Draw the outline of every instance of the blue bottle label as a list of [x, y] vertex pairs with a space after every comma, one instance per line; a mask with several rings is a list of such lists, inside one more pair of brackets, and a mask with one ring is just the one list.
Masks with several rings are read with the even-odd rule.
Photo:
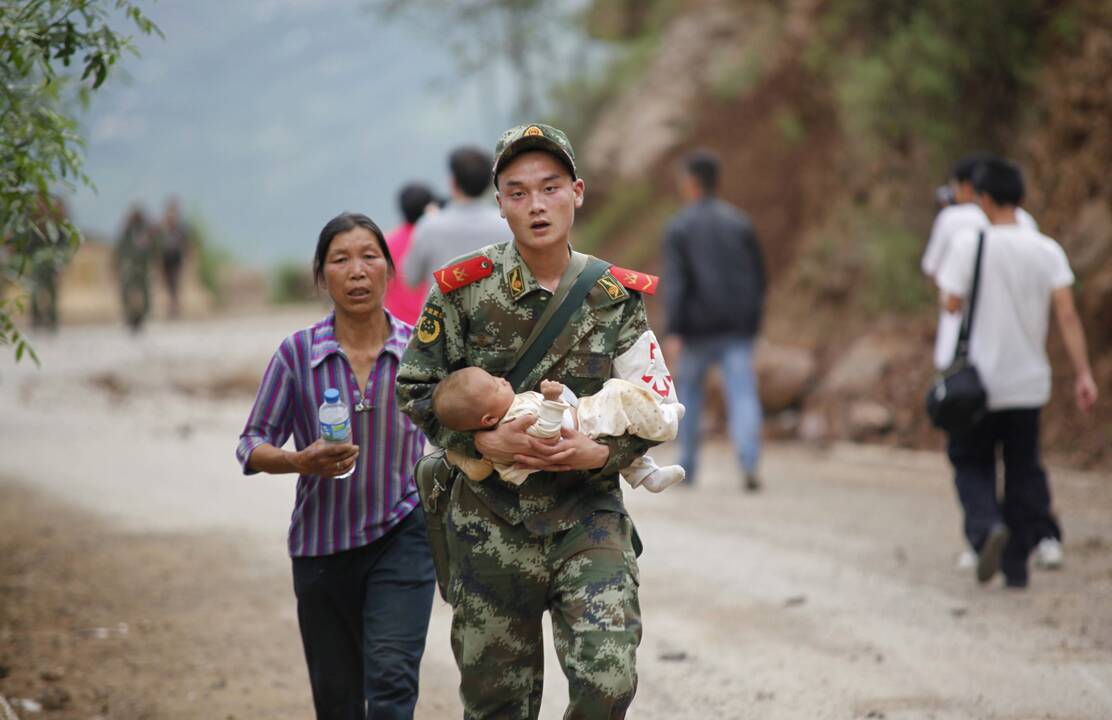
[[340, 442], [347, 441], [350, 436], [350, 419], [346, 419], [342, 422], [338, 423], [327, 423], [321, 420], [320, 427], [321, 437], [325, 440], [331, 442]]

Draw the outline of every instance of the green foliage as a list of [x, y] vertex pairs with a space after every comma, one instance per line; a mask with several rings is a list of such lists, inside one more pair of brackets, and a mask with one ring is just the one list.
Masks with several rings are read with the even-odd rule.
[[824, 17], [823, 42], [814, 44], [808, 58], [811, 69], [828, 74], [836, 91], [848, 136], [867, 157], [894, 150], [906, 155], [912, 146], [924, 147], [933, 164], [943, 165], [973, 147], [1007, 148], [1019, 121], [1026, 91], [1030, 89], [1048, 32], [1069, 33], [1069, 20], [1047, 24], [1047, 18], [1057, 17], [1053, 0], [844, 0], [831, 4]]
[[806, 138], [807, 131], [803, 121], [798, 112], [791, 108], [783, 108], [774, 115], [774, 120], [779, 131], [786, 142], [790, 145], [794, 146], [803, 142]]
[[932, 295], [929, 284], [922, 276], [919, 267], [922, 240], [897, 213], [870, 210], [863, 204], [846, 200], [835, 207], [820, 227], [816, 228], [813, 245], [799, 262], [799, 284], [830, 303], [843, 304], [868, 316], [891, 314], [912, 314], [931, 305]]
[[716, 98], [727, 101], [734, 100], [753, 90], [765, 73], [765, 57], [762, 53], [750, 51], [746, 48], [739, 48], [739, 54], [735, 61], [719, 69], [713, 74], [711, 82], [711, 91]]
[[[70, 108], [75, 98], [86, 102], [89, 93], [103, 85], [122, 53], [133, 50], [130, 39], [109, 26], [109, 14], [119, 13], [142, 34], [159, 33], [157, 27], [130, 0], [33, 0], [0, 3], [0, 240], [0, 282], [15, 285], [38, 263], [63, 263], [80, 242], [80, 231], [47, 199], [56, 188], [92, 183], [82, 172], [82, 140]], [[22, 307], [20, 298], [0, 301], [0, 345], [13, 345], [17, 361], [29, 350], [24, 337], [15, 329], [12, 318]]]
[[192, 241], [198, 256], [198, 271], [201, 284], [219, 306], [223, 301], [223, 274], [232, 261], [232, 254], [226, 248], [213, 244], [207, 224], [201, 217], [195, 215], [190, 218], [189, 225], [192, 231]]
[[368, 0], [368, 7], [387, 21], [404, 18], [425, 29], [433, 26], [443, 42], [452, 49], [458, 60], [457, 72], [463, 75], [487, 70], [492, 61], [506, 59], [509, 70], [516, 76], [516, 115], [520, 118], [535, 118], [540, 106], [539, 90], [546, 84], [538, 81], [551, 72], [550, 59], [553, 49], [551, 39], [553, 23], [573, 23], [572, 4], [563, 0], [457, 0], [447, 3], [442, 0]]
[[860, 238], [865, 271], [867, 276], [862, 301], [867, 311], [876, 314], [888, 313], [909, 314], [929, 305], [931, 298], [929, 287], [922, 276], [919, 267], [919, 258], [922, 244], [920, 238], [909, 230], [906, 224], [892, 218], [876, 218], [864, 226]]
[[652, 201], [654, 195], [652, 183], [646, 179], [639, 182], [619, 185], [616, 189], [605, 196], [603, 204], [589, 215], [586, 221], [574, 229], [573, 240], [578, 251], [590, 254], [597, 253], [609, 239], [620, 234], [624, 227], [631, 225]]
[[277, 304], [290, 304], [308, 301], [314, 298], [316, 290], [311, 272], [305, 267], [303, 263], [290, 261], [282, 263], [274, 268], [271, 278], [270, 287], [270, 301]]

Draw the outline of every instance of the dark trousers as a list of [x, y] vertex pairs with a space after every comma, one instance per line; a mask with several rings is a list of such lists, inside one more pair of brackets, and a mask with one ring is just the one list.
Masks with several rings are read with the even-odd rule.
[[[993, 524], [1004, 522], [1012, 534], [1002, 557], [1002, 570], [1009, 579], [1026, 580], [1028, 556], [1041, 538], [1057, 534], [1057, 524], [1050, 512], [1051, 501], [1047, 475], [1041, 463], [1039, 445], [1039, 408], [992, 411], [969, 433], [949, 436], [948, 455], [955, 471], [955, 483], [964, 514], [964, 529], [967, 540], [976, 551], [981, 549]], [[998, 498], [996, 476], [997, 447], [1002, 451], [1004, 467], [1004, 492], [1002, 501]]]
[[317, 717], [321, 720], [390, 720], [412, 717], [418, 694], [419, 667], [425, 644], [433, 596], [434, 571], [427, 539], [423, 512], [419, 506], [385, 536], [366, 546], [321, 557], [293, 558], [293, 577], [300, 627]]

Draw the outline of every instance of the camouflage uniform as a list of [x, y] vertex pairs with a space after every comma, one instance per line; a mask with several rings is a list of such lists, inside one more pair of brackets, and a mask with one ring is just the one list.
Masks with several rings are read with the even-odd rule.
[[153, 247], [150, 230], [144, 221], [132, 219], [127, 223], [117, 242], [114, 258], [118, 276], [126, 323], [133, 331], [138, 331], [150, 310], [150, 289], [149, 268]]
[[[552, 614], [558, 655], [571, 689], [567, 718], [623, 718], [636, 690], [635, 652], [641, 636], [635, 532], [623, 504], [618, 471], [655, 443], [629, 435], [600, 439], [611, 448], [608, 462], [601, 470], [533, 474], [518, 488], [493, 475], [478, 483], [460, 478], [454, 486], [447, 524], [452, 569], [448, 595], [453, 608], [452, 645], [460, 669], [465, 718], [537, 718], [544, 672], [541, 618], [546, 609]], [[431, 392], [448, 373], [468, 365], [504, 376], [553, 294], [539, 285], [511, 242], [486, 248], [454, 264], [485, 257], [492, 266], [489, 276], [446, 293], [434, 284], [397, 378], [400, 407], [423, 429], [433, 443], [478, 458], [471, 433], [454, 432], [440, 426], [431, 409]], [[649, 328], [641, 295], [604, 274], [526, 382], [535, 388], [542, 378], [560, 381], [581, 397], [596, 393], [610, 376], [613, 359], [633, 346]]]

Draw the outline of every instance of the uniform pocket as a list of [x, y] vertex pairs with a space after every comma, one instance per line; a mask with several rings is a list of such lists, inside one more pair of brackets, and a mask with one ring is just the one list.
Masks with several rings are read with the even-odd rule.
[[611, 377], [612, 359], [607, 353], [574, 353], [569, 355], [566, 367], [566, 372], [571, 389], [580, 397], [596, 394], [601, 389], [604, 382]]
[[494, 375], [500, 376], [506, 374], [511, 368], [516, 351], [511, 348], [492, 346], [486, 347], [469, 344], [467, 350], [467, 365], [479, 367]]
[[574, 353], [569, 356], [567, 367], [568, 374], [581, 378], [600, 379], [604, 380], [609, 378], [611, 373], [612, 359], [610, 355], [605, 353]]

